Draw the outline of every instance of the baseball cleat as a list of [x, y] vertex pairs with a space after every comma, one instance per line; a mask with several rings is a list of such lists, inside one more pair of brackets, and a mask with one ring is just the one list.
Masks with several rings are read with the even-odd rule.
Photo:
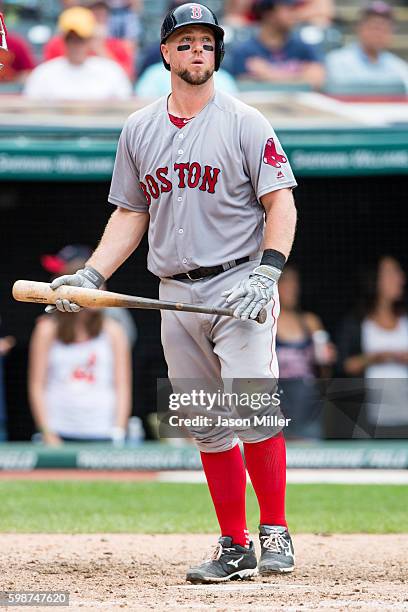
[[250, 543], [250, 547], [246, 548], [239, 545], [233, 545], [230, 537], [225, 536], [219, 538], [218, 544], [211, 557], [200, 565], [189, 569], [186, 576], [186, 580], [194, 584], [217, 582], [222, 582], [230, 580], [248, 579], [258, 574], [257, 561], [253, 542]]
[[282, 573], [293, 572], [295, 565], [295, 561], [294, 550], [291, 538], [286, 527], [280, 526], [260, 525], [259, 528], [260, 533], [259, 536], [261, 547], [261, 555], [258, 567], [259, 575], [267, 575], [277, 573]]

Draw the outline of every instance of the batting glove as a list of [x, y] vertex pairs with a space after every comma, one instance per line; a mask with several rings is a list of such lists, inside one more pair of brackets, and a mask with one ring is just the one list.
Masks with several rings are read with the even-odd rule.
[[[55, 290], [61, 286], [65, 285], [95, 289], [99, 289], [105, 281], [104, 277], [96, 270], [89, 266], [78, 270], [75, 274], [69, 275], [64, 275], [56, 278], [50, 285], [51, 289]], [[50, 305], [45, 308], [45, 313], [52, 313], [56, 311], [73, 313], [82, 310], [82, 307], [77, 304], [66, 299], [57, 299], [55, 305]]]
[[223, 292], [221, 296], [226, 297], [227, 304], [241, 300], [234, 311], [234, 317], [243, 320], [247, 320], [248, 318], [255, 319], [262, 308], [264, 308], [272, 299], [274, 292], [274, 288], [281, 274], [281, 270], [265, 264], [263, 264], [254, 269], [247, 279], [242, 280], [232, 288]]

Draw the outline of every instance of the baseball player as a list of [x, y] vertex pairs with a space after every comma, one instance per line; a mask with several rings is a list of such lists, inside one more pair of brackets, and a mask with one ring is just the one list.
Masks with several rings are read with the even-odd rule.
[[[211, 10], [201, 4], [187, 3], [173, 10], [165, 17], [161, 31], [161, 52], [165, 68], [171, 72], [172, 89], [171, 94], [132, 114], [126, 122], [119, 141], [109, 200], [116, 208], [109, 220], [99, 245], [84, 267], [73, 275], [57, 278], [52, 285], [54, 289], [64, 284], [97, 288], [135, 251], [147, 229], [149, 241], [148, 269], [160, 278], [160, 299], [218, 306], [233, 304], [234, 318], [162, 310], [162, 339], [170, 381], [193, 379], [214, 388], [225, 380], [274, 380], [279, 376], [275, 348], [276, 320], [279, 313], [277, 282], [290, 251], [295, 231], [296, 215], [292, 192], [296, 184], [292, 171], [273, 129], [260, 112], [229, 96], [214, 90], [213, 74], [219, 67], [224, 55], [223, 32]], [[189, 429], [201, 453], [203, 467], [221, 530], [221, 535], [213, 557], [187, 572], [187, 581], [201, 583], [250, 577], [254, 575], [293, 571], [294, 552], [285, 517], [285, 443], [282, 431], [272, 428], [233, 427], [213, 424]], [[246, 471], [238, 442], [239, 438], [243, 443], [246, 466], [259, 501], [261, 557], [258, 564], [253, 543], [249, 541], [245, 511]], [[67, 300], [58, 300], [56, 306], [59, 310], [76, 313], [81, 307]], [[253, 320], [262, 307], [267, 309], [267, 321], [262, 326]]]

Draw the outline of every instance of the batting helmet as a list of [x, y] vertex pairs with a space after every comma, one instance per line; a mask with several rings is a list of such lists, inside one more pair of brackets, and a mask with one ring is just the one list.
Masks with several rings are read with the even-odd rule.
[[[174, 32], [183, 27], [190, 25], [204, 25], [212, 29], [214, 33], [216, 42], [215, 45], [215, 71], [218, 70], [224, 56], [224, 30], [219, 26], [217, 18], [211, 10], [202, 4], [192, 3], [186, 3], [172, 10], [166, 15], [161, 28], [161, 44], [165, 43], [169, 36]], [[161, 53], [164, 65], [168, 71], [171, 67], [165, 60]]]

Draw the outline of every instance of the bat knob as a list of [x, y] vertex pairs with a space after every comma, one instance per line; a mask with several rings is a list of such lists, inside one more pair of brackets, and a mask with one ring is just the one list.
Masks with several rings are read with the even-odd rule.
[[256, 318], [256, 321], [261, 324], [265, 323], [265, 322], [267, 318], [267, 311], [264, 309], [262, 309], [258, 314]]

